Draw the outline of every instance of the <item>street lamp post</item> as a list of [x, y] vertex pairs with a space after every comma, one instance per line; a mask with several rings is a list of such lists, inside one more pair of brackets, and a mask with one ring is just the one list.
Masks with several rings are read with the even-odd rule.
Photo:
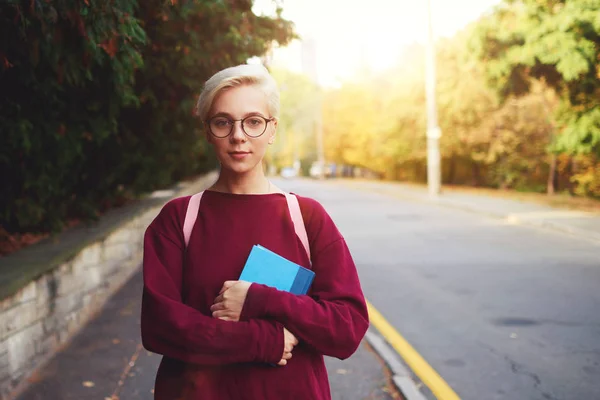
[[430, 196], [436, 197], [440, 194], [441, 188], [441, 160], [439, 146], [439, 141], [442, 134], [437, 122], [436, 93], [436, 80], [435, 49], [431, 16], [431, 0], [427, 0], [427, 34], [426, 57], [426, 90], [427, 112], [427, 175], [428, 191]]
[[322, 109], [323, 105], [321, 92], [318, 95], [317, 107], [316, 132], [317, 156], [320, 168], [319, 171], [319, 179], [325, 179], [325, 160], [324, 156], [323, 135], [323, 120]]

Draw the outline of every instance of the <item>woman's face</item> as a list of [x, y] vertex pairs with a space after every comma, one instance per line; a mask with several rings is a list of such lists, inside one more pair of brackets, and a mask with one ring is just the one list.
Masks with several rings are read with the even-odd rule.
[[[252, 171], [256, 168], [262, 168], [262, 160], [269, 144], [273, 142], [278, 121], [274, 120], [267, 123], [265, 132], [259, 137], [251, 137], [245, 134], [241, 126], [241, 121], [234, 121], [233, 129], [229, 136], [222, 138], [215, 137], [207, 130], [207, 139], [213, 146], [222, 168], [238, 174], [244, 174]], [[209, 119], [216, 117], [225, 117], [231, 120], [239, 120], [251, 116], [257, 116], [272, 119], [268, 109], [266, 95], [254, 85], [243, 85], [221, 91], [215, 98], [208, 116]], [[246, 123], [250, 126], [255, 121], [251, 119]]]

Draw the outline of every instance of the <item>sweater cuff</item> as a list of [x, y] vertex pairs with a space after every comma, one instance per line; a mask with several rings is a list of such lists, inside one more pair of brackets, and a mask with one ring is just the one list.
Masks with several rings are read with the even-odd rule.
[[247, 293], [246, 297], [240, 316], [240, 321], [246, 321], [257, 318], [264, 318], [268, 317], [267, 313], [270, 299], [273, 290], [275, 289], [262, 284], [252, 283]]
[[250, 323], [256, 323], [260, 327], [255, 332], [254, 342], [256, 345], [256, 353], [254, 358], [258, 362], [263, 362], [272, 364], [276, 364], [281, 360], [284, 350], [284, 329], [283, 325], [275, 321], [261, 320], [255, 320]]

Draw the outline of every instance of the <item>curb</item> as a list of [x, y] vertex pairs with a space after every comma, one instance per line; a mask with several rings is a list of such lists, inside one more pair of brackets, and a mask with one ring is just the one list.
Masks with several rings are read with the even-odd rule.
[[370, 328], [365, 335], [365, 339], [373, 349], [383, 360], [392, 373], [392, 381], [397, 390], [401, 393], [405, 400], [426, 400], [426, 398], [419, 390], [416, 383], [414, 382], [408, 369], [402, 362], [400, 357], [389, 345], [381, 335], [375, 332], [375, 328]]

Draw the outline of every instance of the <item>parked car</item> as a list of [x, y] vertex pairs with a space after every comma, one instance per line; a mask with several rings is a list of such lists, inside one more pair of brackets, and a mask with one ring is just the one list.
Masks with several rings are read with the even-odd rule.
[[323, 164], [317, 161], [312, 164], [309, 170], [309, 175], [313, 178], [318, 178], [322, 176], [325, 177], [330, 177], [332, 174], [332, 170], [331, 165], [327, 164]]
[[297, 171], [295, 168], [291, 167], [283, 167], [280, 172], [280, 176], [285, 179], [290, 179], [298, 176]]

